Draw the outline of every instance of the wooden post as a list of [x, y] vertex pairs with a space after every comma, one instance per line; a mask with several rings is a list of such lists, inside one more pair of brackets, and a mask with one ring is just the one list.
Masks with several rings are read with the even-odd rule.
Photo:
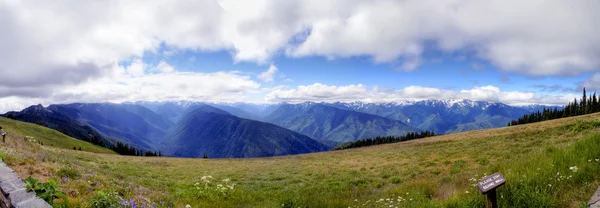
[[505, 184], [506, 181], [504, 177], [499, 173], [495, 173], [487, 177], [484, 177], [477, 185], [477, 186], [479, 190], [482, 194], [486, 195], [487, 201], [487, 207], [490, 208], [498, 208], [497, 196], [496, 189], [497, 188]]
[[490, 208], [498, 208], [497, 196], [496, 191], [495, 189], [494, 189], [490, 191], [486, 194], [487, 202], [487, 207]]

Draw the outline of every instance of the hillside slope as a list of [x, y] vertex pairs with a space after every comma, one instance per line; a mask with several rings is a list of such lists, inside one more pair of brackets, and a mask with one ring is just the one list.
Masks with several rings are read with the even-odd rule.
[[280, 127], [275, 125], [237, 117], [226, 112], [211, 106], [203, 105], [190, 110], [169, 132], [165, 138], [169, 140], [166, 146], [171, 148], [169, 152], [174, 156], [193, 157], [202, 157], [205, 153], [210, 157], [260, 157], [306, 153], [324, 151], [330, 149], [326, 146], [308, 137]]
[[59, 110], [51, 110], [40, 105], [33, 105], [19, 112], [8, 112], [5, 116], [9, 115], [17, 120], [40, 125], [56, 130], [71, 137], [84, 141], [90, 141], [94, 136], [100, 140], [108, 143], [108, 139], [100, 132], [85, 123], [78, 121], [70, 117]]
[[24, 140], [26, 136], [31, 140], [35, 140], [35, 142], [39, 142], [46, 146], [68, 149], [79, 148], [83, 151], [98, 153], [102, 153], [115, 154], [112, 150], [70, 137], [55, 130], [35, 124], [0, 117], [0, 125], [7, 133], [6, 142], [15, 142], [15, 140]]
[[129, 104], [91, 103], [75, 103], [69, 104], [51, 105], [47, 107], [40, 105], [35, 105], [27, 108], [19, 112], [8, 112], [6, 115], [14, 116], [17, 120], [41, 124], [47, 127], [57, 130], [75, 138], [86, 141], [93, 135], [94, 135], [108, 143], [124, 142], [132, 146], [147, 150], [152, 150], [157, 149], [157, 145], [164, 136], [166, 132], [173, 124], [169, 119], [165, 118], [142, 106]]

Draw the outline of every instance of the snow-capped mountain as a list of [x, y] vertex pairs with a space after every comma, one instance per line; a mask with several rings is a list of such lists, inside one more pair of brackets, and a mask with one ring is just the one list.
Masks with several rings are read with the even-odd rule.
[[433, 130], [439, 133], [448, 133], [471, 130], [504, 126], [510, 121], [538, 109], [542, 109], [549, 106], [540, 105], [527, 107], [511, 106], [497, 102], [477, 101], [462, 99], [453, 99], [449, 100], [433, 100], [411, 101], [401, 101], [382, 103], [369, 103], [359, 102], [343, 103], [339, 102], [329, 104], [335, 107], [350, 110], [377, 115], [392, 119], [398, 120], [415, 127], [425, 130]]

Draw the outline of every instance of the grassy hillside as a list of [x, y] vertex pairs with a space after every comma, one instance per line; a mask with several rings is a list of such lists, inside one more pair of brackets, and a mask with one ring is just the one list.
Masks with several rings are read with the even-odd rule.
[[0, 126], [4, 128], [8, 135], [7, 140], [13, 140], [17, 139], [22, 140], [27, 136], [32, 140], [39, 142], [44, 145], [61, 148], [71, 149], [75, 146], [78, 150], [81, 146], [82, 151], [101, 153], [109, 153], [114, 154], [113, 150], [94, 145], [90, 143], [69, 137], [57, 131], [35, 124], [8, 119], [4, 117], [0, 117]]
[[473, 185], [484, 176], [499, 171], [507, 178], [507, 184], [497, 190], [501, 207], [583, 207], [600, 183], [600, 113], [533, 124], [439, 136], [399, 143], [338, 151], [291, 156], [254, 159], [195, 159], [132, 157], [58, 149], [18, 140], [0, 148], [0, 153], [5, 155], [6, 162], [23, 177], [30, 175], [46, 180], [50, 177], [60, 181], [60, 189], [69, 195], [72, 207], [89, 207], [94, 200], [111, 200], [160, 207], [182, 207], [189, 203], [193, 207], [469, 207], [482, 207], [484, 199]]

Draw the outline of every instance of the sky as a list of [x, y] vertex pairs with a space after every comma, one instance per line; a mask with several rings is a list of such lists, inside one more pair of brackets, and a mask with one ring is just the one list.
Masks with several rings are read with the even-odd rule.
[[166, 101], [183, 100], [215, 102], [294, 103], [309, 101], [322, 102], [390, 102], [402, 100], [447, 99], [465, 99], [500, 102], [512, 105], [542, 104], [563, 105], [581, 95], [583, 86], [590, 92], [600, 88], [600, 1], [594, 0], [489, 0], [224, 0], [178, 1], [156, 0], [62, 0], [56, 1], [0, 0], [0, 112], [19, 110], [31, 105], [82, 102]]

